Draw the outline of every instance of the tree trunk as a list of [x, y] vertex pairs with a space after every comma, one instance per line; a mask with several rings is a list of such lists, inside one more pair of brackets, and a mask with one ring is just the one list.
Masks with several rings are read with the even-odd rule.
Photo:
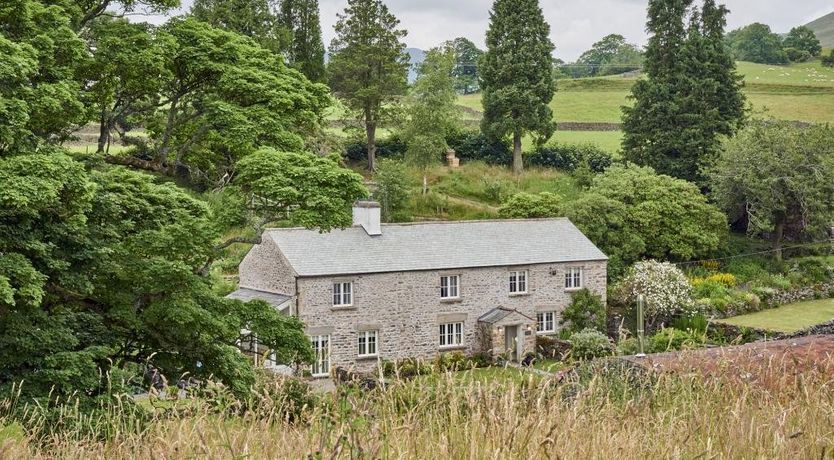
[[520, 131], [515, 131], [513, 137], [513, 170], [514, 174], [521, 174], [523, 170], [522, 148], [521, 139], [521, 135]]
[[367, 149], [368, 153], [368, 171], [376, 171], [376, 162], [375, 158], [376, 148], [375, 138], [376, 132], [376, 122], [366, 120]]
[[772, 237], [774, 253], [774, 256], [776, 260], [781, 262], [783, 260], [782, 245], [784, 233], [785, 225], [784, 219], [779, 219], [776, 224], [774, 230]]
[[173, 127], [175, 120], [178, 101], [179, 96], [177, 96], [173, 98], [172, 97], [166, 123], [166, 127], [162, 139], [160, 149], [159, 149], [157, 161], [160, 166], [165, 166], [167, 162], [168, 156], [170, 149], [170, 139], [172, 135]]
[[96, 153], [103, 153], [107, 144], [108, 144], [110, 135], [110, 125], [105, 115], [104, 111], [102, 111], [100, 122], [100, 131], [97, 144], [97, 149]]

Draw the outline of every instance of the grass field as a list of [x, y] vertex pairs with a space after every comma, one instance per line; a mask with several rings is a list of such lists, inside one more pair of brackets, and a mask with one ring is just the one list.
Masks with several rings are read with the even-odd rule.
[[817, 324], [823, 323], [834, 319], [834, 298], [797, 303], [777, 308], [754, 313], [721, 320], [722, 322], [738, 326], [770, 330], [780, 332], [795, 332]]

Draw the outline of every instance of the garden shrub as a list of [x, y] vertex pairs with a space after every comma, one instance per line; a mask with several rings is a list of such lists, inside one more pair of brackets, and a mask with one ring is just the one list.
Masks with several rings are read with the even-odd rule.
[[709, 323], [708, 318], [702, 312], [694, 315], [677, 318], [672, 322], [672, 327], [683, 331], [690, 330], [702, 334], [706, 333]]
[[512, 196], [504, 202], [499, 210], [499, 216], [503, 218], [541, 218], [556, 217], [562, 214], [562, 208], [563, 198], [559, 195], [547, 192], [535, 194], [521, 192]]
[[579, 332], [588, 329], [596, 330], [600, 332], [604, 332], [606, 327], [606, 306], [604, 305], [600, 296], [593, 293], [586, 288], [572, 294], [571, 302], [560, 315], [559, 323], [563, 328], [573, 332]]
[[617, 343], [617, 351], [619, 355], [627, 356], [639, 354], [639, 340], [635, 337], [630, 337], [625, 339], [621, 340]]
[[625, 305], [632, 305], [636, 303], [638, 295], [642, 294], [645, 299], [645, 312], [646, 323], [650, 326], [660, 321], [679, 315], [691, 315], [697, 313], [697, 306], [693, 299], [691, 284], [682, 271], [674, 265], [667, 262], [660, 262], [653, 260], [648, 260], [637, 263], [629, 269], [626, 276], [617, 287], [616, 292], [617, 301]]
[[[387, 138], [378, 140], [376, 144], [376, 159], [387, 158], [403, 159], [408, 146], [405, 141], [396, 135], [392, 135]], [[346, 145], [344, 157], [349, 161], [354, 162], [362, 161], [367, 159], [367, 144], [364, 142], [354, 142]]]
[[538, 335], [536, 338], [536, 350], [539, 355], [546, 359], [563, 359], [570, 351], [571, 346], [568, 341], [542, 335]]
[[705, 336], [701, 333], [690, 330], [685, 331], [674, 328], [665, 328], [660, 331], [648, 339], [649, 349], [654, 353], [659, 353], [669, 351], [673, 351], [693, 349], [702, 347], [705, 343]]
[[832, 281], [834, 278], [834, 268], [829, 264], [827, 259], [818, 257], [810, 257], [796, 260], [790, 268], [789, 274], [793, 276], [797, 283], [802, 285], [817, 284]]
[[730, 262], [726, 265], [726, 271], [735, 275], [738, 281], [743, 282], [748, 282], [768, 275], [768, 271], [758, 261], [754, 260], [737, 259]]
[[604, 334], [598, 331], [591, 329], [586, 330], [572, 334], [569, 340], [571, 344], [571, 355], [574, 359], [581, 360], [588, 360], [612, 355], [614, 350], [611, 340]]
[[730, 291], [724, 284], [714, 281], [709, 281], [701, 279], [696, 279], [692, 281], [693, 287], [693, 296], [698, 299], [713, 299], [726, 298], [730, 295]]
[[446, 141], [450, 148], [456, 152], [456, 156], [463, 161], [482, 161], [488, 164], [508, 166], [512, 161], [512, 151], [507, 141], [491, 141], [483, 134], [479, 131], [463, 131], [453, 133], [447, 137]]

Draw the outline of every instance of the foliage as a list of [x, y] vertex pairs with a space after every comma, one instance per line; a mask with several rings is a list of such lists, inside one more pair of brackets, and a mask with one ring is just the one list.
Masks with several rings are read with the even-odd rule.
[[573, 332], [578, 332], [586, 329], [590, 329], [605, 333], [606, 326], [606, 308], [599, 295], [594, 294], [586, 288], [571, 295], [571, 303], [564, 309], [560, 315], [559, 324], [564, 327]]
[[263, 148], [239, 161], [237, 175], [233, 180], [231, 190], [238, 192], [245, 198], [246, 207], [265, 219], [281, 219], [289, 213], [289, 220], [294, 224], [310, 228], [318, 228], [323, 231], [351, 226], [352, 221], [351, 208], [354, 201], [368, 195], [362, 176], [340, 165], [338, 156], [321, 157], [310, 153], [284, 152], [269, 148]]
[[576, 63], [577, 67], [574, 77], [591, 77], [620, 74], [640, 69], [643, 62], [643, 54], [637, 46], [626, 42], [626, 38], [618, 34], [610, 34], [593, 44], [592, 48], [582, 54]]
[[464, 161], [482, 161], [488, 164], [495, 165], [510, 165], [512, 160], [512, 153], [507, 142], [502, 140], [491, 140], [485, 135], [478, 131], [461, 131], [451, 133], [447, 139], [447, 144], [456, 152], [456, 156]]
[[189, 13], [192, 17], [213, 27], [230, 31], [253, 39], [258, 45], [277, 54], [281, 53], [289, 48], [290, 30], [281, 23], [271, 7], [270, 0], [195, 0]]
[[378, 169], [374, 177], [376, 184], [376, 189], [373, 195], [380, 202], [381, 208], [382, 218], [384, 222], [395, 222], [409, 220], [410, 217], [407, 210], [409, 197], [409, 191], [411, 186], [406, 169], [404, 164], [395, 160], [386, 159], [380, 161]]
[[58, 143], [68, 138], [76, 126], [87, 121], [87, 113], [81, 101], [82, 84], [75, 77], [87, 59], [85, 45], [74, 32], [70, 20], [59, 6], [48, 6], [32, 0], [14, 0], [0, 5], [0, 22], [2, 29], [0, 42], [0, 99], [0, 156], [10, 152], [33, 151], [40, 142]]
[[826, 126], [799, 128], [788, 122], [769, 121], [753, 124], [728, 141], [717, 163], [710, 173], [714, 199], [726, 210], [732, 222], [737, 222], [751, 234], [770, 233], [779, 258], [783, 237], [812, 239], [824, 237], [834, 215], [834, 129]]
[[325, 69], [325, 52], [324, 45], [322, 40], [318, 0], [279, 0], [278, 13], [278, 22], [290, 33], [290, 41], [287, 50], [288, 63], [306, 76], [311, 82], [324, 82], [326, 78]]
[[191, 18], [170, 20], [159, 32], [165, 44], [165, 70], [161, 92], [163, 103], [147, 126], [155, 157], [153, 162], [169, 171], [183, 167], [188, 169], [192, 177], [208, 179], [212, 183], [233, 171], [236, 161], [264, 145], [281, 150], [298, 151], [304, 149], [304, 135], [319, 130], [323, 110], [331, 102], [325, 85], [311, 83], [296, 70], [287, 68], [280, 57], [237, 34], [213, 28]]
[[408, 112], [409, 118], [404, 134], [408, 149], [406, 157], [408, 161], [422, 170], [424, 174], [424, 194], [426, 191], [426, 170], [443, 156], [449, 148], [446, 141], [447, 136], [456, 130], [460, 124], [460, 113], [456, 103], [457, 97], [452, 74], [455, 64], [454, 50], [450, 48], [441, 49], [435, 48], [427, 52], [424, 60], [418, 67], [418, 77], [412, 88], [408, 103]]
[[834, 50], [833, 48], [828, 56], [824, 56], [821, 61], [823, 66], [828, 67], [834, 67]]
[[407, 87], [407, 73], [409, 62], [402, 39], [406, 36], [406, 30], [398, 29], [399, 21], [381, 0], [348, 0], [348, 5], [335, 26], [336, 35], [331, 44], [328, 71], [330, 85], [335, 94], [346, 102], [347, 107], [354, 111], [364, 124], [368, 151], [368, 168], [375, 171], [376, 130], [380, 122], [386, 118], [387, 112], [386, 104], [394, 103], [399, 96], [404, 95]]
[[600, 173], [604, 171], [613, 164], [613, 159], [610, 153], [603, 150], [594, 144], [587, 143], [578, 145], [562, 144], [552, 144], [538, 148], [531, 153], [527, 155], [527, 163], [532, 166], [552, 167], [553, 168], [571, 172], [575, 170], [581, 166], [583, 162], [588, 164], [591, 170], [596, 173]]
[[[376, 145], [376, 152], [375, 156], [378, 158], [385, 158], [404, 159], [409, 145], [397, 134], [393, 134], [387, 138], [380, 140]], [[356, 142], [348, 144], [345, 148], [345, 159], [354, 163], [359, 163], [367, 158], [367, 145], [363, 142]]]
[[670, 319], [681, 314], [694, 314], [695, 306], [692, 296], [692, 287], [683, 272], [675, 266], [667, 262], [659, 262], [654, 260], [640, 261], [630, 268], [624, 278], [615, 288], [617, 301], [624, 305], [635, 305], [639, 295], [643, 295], [645, 303], [644, 312], [647, 324], [652, 325], [658, 322]]
[[490, 139], [503, 139], [509, 135], [513, 140], [513, 172], [520, 173], [523, 168], [521, 138], [526, 133], [534, 133], [540, 146], [551, 137], [555, 129], [552, 110], [549, 106], [555, 91], [552, 67], [552, 53], [555, 47], [549, 38], [550, 28], [543, 16], [538, 0], [495, 0], [490, 16], [490, 24], [486, 35], [487, 52], [483, 55], [479, 68], [483, 98], [484, 116], [481, 122], [481, 129]]
[[614, 353], [614, 347], [611, 341], [605, 334], [593, 329], [587, 329], [582, 331], [571, 334], [569, 338], [571, 345], [571, 358], [579, 360], [588, 360], [610, 356]]
[[809, 61], [813, 57], [807, 51], [795, 48], [785, 48], [786, 55], [791, 62], [796, 63], [800, 63]]
[[734, 288], [737, 284], [737, 280], [735, 276], [731, 273], [716, 273], [703, 278], [699, 277], [696, 277], [691, 280], [691, 284], [696, 288], [703, 283], [715, 283], [721, 285], [728, 288]]
[[562, 214], [562, 206], [564, 201], [562, 197], [553, 193], [545, 192], [534, 194], [524, 192], [520, 192], [512, 196], [506, 201], [502, 205], [499, 211], [500, 218], [544, 218], [557, 217]]
[[648, 349], [654, 353], [659, 353], [671, 351], [686, 350], [701, 348], [705, 343], [705, 337], [703, 333], [690, 330], [681, 330], [673, 328], [665, 328], [648, 338]]
[[652, 0], [649, 4], [649, 30], [652, 35], [647, 46], [645, 71], [648, 78], [638, 81], [632, 88], [633, 107], [623, 107], [623, 154], [625, 159], [639, 165], [650, 166], [660, 173], [692, 181], [703, 181], [701, 169], [716, 157], [720, 148], [720, 136], [733, 135], [745, 118], [744, 96], [741, 92], [742, 77], [737, 75], [734, 62], [723, 44], [723, 36], [728, 10], [723, 6], [717, 6], [714, 0], [707, 0], [700, 11], [696, 8], [692, 12], [687, 30], [685, 22], [692, 0]]
[[733, 31], [728, 34], [726, 39], [736, 59], [738, 60], [764, 64], [788, 64], [788, 58], [783, 48], [783, 43], [781, 37], [772, 31], [768, 24], [754, 23]]
[[783, 46], [787, 49], [791, 48], [805, 52], [812, 57], [816, 57], [820, 55], [822, 51], [822, 47], [820, 41], [813, 30], [806, 26], [802, 26], [792, 28], [783, 41]]
[[476, 92], [480, 89], [479, 84], [479, 77], [478, 66], [483, 53], [471, 40], [463, 37], [459, 37], [447, 43], [447, 46], [453, 46], [455, 55], [455, 63], [452, 75], [455, 81], [455, 87], [456, 91], [464, 95]]

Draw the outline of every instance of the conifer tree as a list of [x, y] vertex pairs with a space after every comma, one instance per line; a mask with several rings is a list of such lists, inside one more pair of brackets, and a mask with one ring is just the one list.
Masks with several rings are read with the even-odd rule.
[[648, 30], [652, 34], [647, 48], [645, 69], [647, 78], [636, 83], [632, 89], [633, 107], [624, 107], [624, 130], [623, 151], [626, 159], [639, 165], [650, 166], [660, 173], [696, 182], [703, 182], [702, 167], [716, 157], [720, 144], [720, 135], [732, 135], [744, 120], [745, 110], [744, 96], [741, 92], [741, 77], [736, 74], [734, 61], [724, 45], [724, 29], [728, 10], [723, 6], [717, 6], [714, 0], [706, 0], [701, 11], [694, 9], [690, 11], [691, 0], [650, 0]]
[[324, 49], [321, 32], [318, 0], [281, 0], [279, 7], [278, 21], [290, 34], [290, 41], [287, 52], [289, 64], [303, 73], [310, 80], [314, 82], [323, 82], [325, 78]]
[[380, 123], [386, 116], [386, 105], [395, 101], [406, 92], [409, 58], [405, 51], [405, 44], [401, 41], [408, 32], [398, 28], [399, 21], [381, 0], [348, 0], [348, 6], [340, 16], [335, 28], [336, 36], [330, 46], [331, 58], [328, 68], [330, 87], [363, 122], [366, 133], [369, 170], [375, 171], [376, 131]]
[[537, 143], [542, 143], [551, 137], [555, 129], [552, 110], [549, 106], [555, 91], [552, 54], [554, 46], [549, 37], [550, 28], [544, 19], [538, 0], [496, 0], [490, 15], [490, 24], [486, 38], [487, 50], [482, 59], [479, 69], [483, 94], [484, 117], [481, 126], [485, 134], [496, 139], [510, 135], [513, 140], [513, 171], [519, 174], [523, 168], [521, 139], [525, 133], [534, 133]]

